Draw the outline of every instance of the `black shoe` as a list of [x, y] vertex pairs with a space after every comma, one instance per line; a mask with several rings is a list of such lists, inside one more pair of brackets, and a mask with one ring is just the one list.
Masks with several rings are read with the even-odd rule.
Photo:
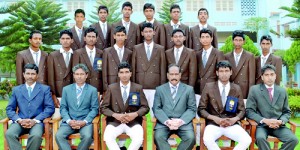
[[200, 146], [196, 146], [196, 150], [200, 150]]
[[121, 149], [119, 150], [126, 150], [128, 149], [124, 146], [119, 148]]

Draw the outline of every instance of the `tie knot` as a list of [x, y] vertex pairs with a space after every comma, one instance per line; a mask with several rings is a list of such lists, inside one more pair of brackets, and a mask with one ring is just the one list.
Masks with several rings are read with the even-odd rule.
[[38, 54], [40, 53], [37, 52], [32, 52], [37, 55]]
[[118, 48], [119, 51], [123, 50], [121, 49], [123, 48]]
[[172, 86], [172, 89], [175, 90], [176, 90], [177, 87], [176, 86]]
[[268, 90], [268, 92], [272, 92], [273, 88], [267, 88]]
[[77, 89], [77, 93], [80, 93], [82, 90], [82, 88], [80, 87], [78, 88]]
[[28, 90], [32, 90], [32, 86], [31, 88], [29, 85]]
[[177, 47], [176, 52], [179, 52], [179, 49]]
[[121, 86], [126, 90], [127, 88], [127, 86]]
[[90, 50], [90, 53], [93, 53], [93, 50]]

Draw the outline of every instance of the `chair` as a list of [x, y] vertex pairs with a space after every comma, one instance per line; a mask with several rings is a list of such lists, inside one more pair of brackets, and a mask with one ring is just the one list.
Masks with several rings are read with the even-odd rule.
[[[154, 128], [157, 122], [157, 119], [156, 118], [152, 118], [151, 122], [153, 123], [153, 130], [152, 128], [153, 134], [153, 139], [152, 144], [153, 142], [152, 146], [153, 144], [153, 150], [156, 150], [156, 146], [154, 142]], [[198, 119], [194, 118], [192, 121], [195, 135], [196, 135], [196, 127], [199, 122]], [[177, 134], [173, 134], [168, 138], [180, 138]], [[174, 144], [176, 145], [170, 145], [172, 149], [173, 148], [177, 148], [178, 146], [178, 144]], [[195, 144], [193, 150], [196, 150], [196, 146]], [[201, 124], [200, 122], [200, 126], [202, 126]]]
[[[51, 127], [50, 122], [51, 118], [47, 118], [43, 120], [44, 126], [44, 131], [45, 131], [42, 137], [45, 142], [45, 144], [43, 145], [41, 145], [40, 149], [51, 150], [52, 150], [52, 140], [53, 142], [52, 135], [52, 125]], [[11, 121], [7, 118], [0, 120], [0, 123], [3, 124], [3, 135], [5, 135], [5, 134], [8, 129], [9, 125]], [[24, 134], [19, 137], [20, 144], [21, 142], [22, 144], [22, 140], [28, 139], [29, 135], [30, 134]], [[4, 150], [8, 150], [9, 149], [8, 146], [6, 139], [4, 137]], [[27, 148], [26, 147], [25, 145], [21, 147], [23, 147], [23, 148]]]
[[[101, 126], [102, 124], [101, 131], [102, 136], [101, 143], [101, 150], [106, 150], [107, 148], [106, 144], [104, 140], [104, 132], [107, 125], [106, 119], [107, 117], [103, 115], [103, 116], [101, 120]], [[142, 124], [144, 135], [143, 146], [143, 150], [147, 150], [147, 120], [145, 116], [141, 117], [143, 118]], [[116, 138], [121, 139], [129, 139], [130, 137], [124, 133], [120, 135]]]
[[[258, 150], [258, 148], [255, 148], [256, 134], [257, 123], [253, 120], [249, 119], [248, 120], [250, 124], [250, 135], [252, 139], [252, 142], [250, 146], [250, 150]], [[270, 149], [274, 150], [278, 150], [279, 149], [278, 146], [279, 142], [282, 142], [277, 138], [272, 136], [268, 136], [267, 140], [268, 142], [272, 142], [274, 143], [274, 147]], [[293, 133], [295, 134], [297, 125], [293, 122], [289, 121], [288, 124], [290, 124], [290, 128]]]
[[[99, 132], [99, 128], [100, 122], [99, 124], [100, 118], [99, 114], [98, 116], [95, 117], [92, 122], [93, 126], [93, 135], [94, 143], [88, 148], [90, 149], [99, 150], [100, 148], [100, 141]], [[77, 149], [77, 145], [75, 145], [72, 141], [76, 139], [80, 139], [80, 133], [77, 133], [69, 135], [68, 140], [70, 145], [72, 149]], [[59, 122], [61, 119], [61, 117], [57, 117], [59, 118], [55, 118], [51, 121], [49, 122], [53, 124], [53, 135], [56, 135], [57, 132], [59, 127]], [[53, 140], [53, 150], [58, 150], [58, 146], [55, 140]]]

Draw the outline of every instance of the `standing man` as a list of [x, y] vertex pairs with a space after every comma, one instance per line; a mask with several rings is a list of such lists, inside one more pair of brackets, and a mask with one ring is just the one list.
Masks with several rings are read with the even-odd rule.
[[[153, 24], [154, 28], [154, 34], [155, 32], [153, 39], [154, 42], [160, 45], [165, 46], [166, 42], [165, 39], [165, 32], [164, 25], [156, 20], [157, 19], [154, 19], [155, 12], [155, 8], [153, 4], [149, 3], [145, 3], [147, 4], [144, 4], [143, 11], [146, 18], [146, 21], [143, 22], [139, 24], [139, 29], [141, 30], [144, 23], [148, 22], [149, 23]], [[143, 42], [143, 38], [141, 38], [141, 43]]]
[[175, 44], [173, 48], [167, 50], [166, 53], [167, 65], [173, 64], [177, 64], [181, 69], [181, 82], [182, 82], [191, 86], [194, 87], [195, 85], [196, 80], [197, 76], [197, 63], [196, 54], [194, 50], [185, 47], [183, 44], [186, 38], [183, 30], [178, 28], [179, 29], [174, 29], [172, 33], [172, 40]]
[[153, 42], [154, 28], [152, 24], [150, 23], [144, 23], [142, 27], [142, 34], [144, 38], [144, 43], [139, 44], [134, 46], [133, 51], [132, 61], [133, 73], [133, 82], [135, 82], [142, 85], [144, 89], [154, 89], [158, 86], [166, 82], [166, 68], [165, 51], [164, 47]]
[[207, 21], [209, 17], [208, 10], [205, 8], [200, 8], [198, 12], [199, 25], [197, 25], [191, 28], [190, 32], [190, 36], [189, 43], [190, 47], [189, 48], [196, 50], [201, 50], [203, 47], [199, 40], [197, 39], [201, 38], [199, 36], [200, 31], [204, 28], [208, 28], [212, 33], [212, 37], [213, 41], [212, 40], [211, 44], [214, 48], [218, 48], [217, 31], [218, 30], [214, 27], [208, 24]]
[[40, 49], [39, 47], [41, 46], [42, 42], [42, 34], [40, 31], [36, 30], [35, 30], [31, 32], [29, 36], [29, 41], [30, 45], [28, 49], [21, 51], [17, 53], [16, 62], [16, 71], [17, 85], [20, 85], [25, 83], [25, 79], [23, 73], [25, 72], [24, 67], [27, 64], [36, 64], [36, 67], [37, 65], [39, 69], [37, 81], [42, 84], [48, 85], [47, 84], [47, 58], [48, 54]]
[[94, 28], [90, 27], [85, 30], [84, 35], [84, 39], [86, 43], [85, 47], [75, 51], [74, 53], [73, 60], [73, 66], [78, 65], [76, 64], [82, 63], [84, 64], [88, 67], [89, 73], [88, 77], [87, 75], [86, 83], [87, 83], [97, 88], [99, 96], [101, 94], [102, 94], [103, 89], [102, 84], [102, 54], [103, 54], [102, 50], [97, 49], [95, 46], [97, 35], [98, 34]]
[[243, 97], [245, 100], [247, 98], [250, 87], [255, 84], [255, 59], [253, 54], [243, 49], [242, 47], [245, 42], [245, 37], [244, 32], [240, 30], [237, 30], [233, 32], [232, 37], [234, 48], [233, 52], [228, 52], [230, 53], [225, 54], [225, 59], [229, 61], [232, 65], [233, 63], [232, 72], [233, 72], [231, 76], [230, 81], [234, 83], [239, 85], [242, 89]]
[[[126, 30], [127, 39], [125, 42], [125, 47], [131, 50], [133, 49], [134, 45], [136, 45], [141, 42], [140, 35], [140, 30], [138, 25], [134, 23], [130, 20], [130, 17], [133, 12], [132, 4], [129, 2], [124, 2], [122, 6], [122, 12], [123, 16], [122, 20], [112, 25], [112, 29], [111, 33], [114, 33], [114, 30], [116, 26], [124, 26]], [[111, 37], [111, 45], [114, 45], [115, 43], [115, 41], [113, 35]]]
[[206, 28], [205, 28], [200, 31], [200, 36], [199, 41], [200, 41], [203, 48], [199, 51], [197, 53], [197, 61], [198, 67], [197, 65], [198, 73], [197, 82], [195, 88], [195, 93], [200, 94], [201, 96], [202, 91], [207, 83], [217, 81], [216, 68], [216, 64], [220, 61], [225, 59], [223, 52], [219, 51], [218, 49], [213, 47], [211, 44], [213, 40], [213, 35], [212, 31]]
[[80, 9], [77, 9], [75, 12], [74, 16], [75, 21], [75, 25], [70, 29], [73, 35], [74, 39], [74, 41], [71, 46], [72, 50], [74, 50], [74, 51], [78, 49], [83, 48], [85, 45], [84, 37], [84, 33], [86, 29], [83, 25], [83, 21], [85, 20], [85, 14], [84, 10]]
[[243, 97], [240, 87], [236, 84], [228, 82], [232, 73], [232, 68], [229, 62], [224, 60], [219, 62], [216, 66], [216, 73], [218, 77], [218, 81], [214, 82], [207, 83], [202, 93], [198, 109], [198, 115], [206, 119], [206, 126], [203, 134], [203, 139], [204, 143], [208, 150], [220, 150], [216, 140], [223, 135], [239, 143], [233, 148], [236, 150], [246, 150], [249, 146], [252, 140], [248, 133], [237, 123], [244, 118], [245, 112], [245, 108], [244, 104]]
[[71, 45], [73, 42], [73, 36], [71, 31], [67, 30], [62, 30], [60, 33], [60, 43], [62, 46], [59, 51], [54, 51], [50, 53], [47, 60], [48, 72], [48, 85], [50, 86], [53, 100], [54, 100], [55, 107], [58, 108], [60, 107], [60, 104], [57, 98], [58, 97], [62, 97], [62, 91], [63, 87], [72, 83], [73, 83], [72, 70], [71, 72], [73, 50], [71, 49]]
[[186, 38], [185, 37], [184, 45], [187, 47], [189, 47], [189, 41], [188, 43], [189, 37], [189, 26], [186, 25], [180, 22], [181, 10], [180, 6], [177, 4], [173, 4], [170, 8], [170, 12], [171, 20], [169, 24], [165, 24], [164, 26], [166, 35], [165, 36], [166, 40], [165, 49], [169, 49], [173, 47], [174, 45], [174, 41], [172, 40], [172, 36], [173, 30], [179, 28], [183, 30]]
[[267, 140], [268, 134], [278, 138], [283, 143], [280, 149], [285, 150], [294, 150], [299, 141], [295, 135], [284, 125], [288, 122], [291, 115], [291, 111], [289, 107], [287, 93], [285, 89], [275, 84], [276, 76], [276, 68], [272, 65], [267, 64], [262, 67], [261, 71], [262, 75], [261, 76], [263, 83], [252, 86], [249, 93], [247, 100], [246, 109], [246, 114], [247, 118], [254, 120], [258, 125], [256, 129], [256, 143], [259, 149], [266, 150], [270, 150], [270, 146]]
[[102, 104], [100, 109], [101, 113], [107, 116], [107, 125], [104, 132], [104, 140], [108, 148], [115, 150], [120, 150], [120, 149], [116, 141], [116, 139], [120, 134], [125, 133], [130, 137], [132, 141], [129, 146], [128, 150], [138, 150], [143, 142], [143, 138], [142, 117], [148, 113], [149, 109], [148, 104], [146, 99], [141, 85], [129, 81], [132, 74], [131, 67], [129, 63], [125, 62], [121, 62], [118, 66], [118, 75], [120, 82], [113, 84], [109, 85]]
[[88, 150], [93, 141], [93, 126], [92, 121], [97, 115], [99, 111], [99, 107], [97, 89], [94, 87], [86, 83], [86, 80], [88, 76], [89, 70], [84, 64], [76, 64], [72, 69], [75, 82], [74, 83], [63, 88], [63, 95], [62, 95], [60, 111], [62, 118], [62, 122], [55, 136], [55, 139], [60, 149], [67, 150], [72, 150], [68, 142], [68, 135], [75, 133], [80, 133], [81, 141], [78, 146], [78, 150]]
[[90, 27], [91, 27], [95, 28], [98, 32], [97, 41], [95, 47], [101, 50], [102, 50], [111, 46], [110, 42], [111, 32], [111, 26], [112, 25], [108, 24], [107, 19], [108, 15], [109, 15], [107, 6], [100, 6], [98, 8], [98, 12], [99, 20], [98, 22], [91, 25]]
[[168, 139], [171, 134], [176, 133], [182, 140], [177, 149], [180, 150], [191, 150], [195, 143], [195, 136], [192, 121], [196, 114], [196, 103], [194, 91], [192, 87], [181, 82], [180, 83], [181, 73], [180, 67], [174, 64], [170, 64], [168, 68], [167, 79], [168, 77], [169, 82], [162, 85], [156, 88], [154, 104], [153, 109], [154, 114], [157, 119], [154, 136], [155, 144], [159, 150], [170, 150], [171, 148], [168, 142]]
[[13, 121], [9, 128], [5, 134], [5, 137], [9, 146], [9, 149], [14, 150], [21, 150], [22, 146], [18, 139], [20, 135], [29, 133], [29, 137], [27, 143], [26, 149], [33, 150], [39, 150], [42, 142], [42, 136], [44, 132], [44, 128], [43, 121], [46, 118], [51, 117], [54, 112], [54, 105], [52, 100], [49, 86], [44, 85], [37, 82], [39, 70], [36, 64], [25, 64], [24, 69], [23, 75], [25, 79], [25, 84], [22, 84], [13, 88], [12, 95], [6, 108], [6, 112], [9, 119]]
[[255, 84], [259, 84], [262, 83], [261, 74], [261, 68], [266, 64], [270, 64], [276, 67], [276, 77], [275, 84], [280, 85], [280, 83], [282, 76], [282, 59], [279, 57], [271, 53], [270, 49], [272, 46], [272, 39], [270, 35], [263, 35], [260, 40], [260, 44], [262, 51], [262, 55], [257, 57], [256, 58], [256, 69]]
[[117, 69], [120, 62], [126, 62], [131, 63], [132, 55], [132, 51], [124, 47], [124, 44], [127, 37], [126, 36], [126, 30], [124, 26], [117, 26], [114, 31], [114, 38], [116, 42], [113, 47], [110, 47], [104, 50], [103, 57], [103, 70], [102, 68], [103, 85], [104, 91], [106, 91], [108, 86], [109, 85], [113, 83], [119, 82], [118, 74], [118, 70]]

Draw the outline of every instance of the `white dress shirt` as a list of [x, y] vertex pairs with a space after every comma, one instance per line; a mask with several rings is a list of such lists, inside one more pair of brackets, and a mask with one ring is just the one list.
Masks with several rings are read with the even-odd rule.
[[40, 49], [37, 51], [38, 55], [38, 60], [36, 60], [36, 54], [35, 53], [37, 52], [34, 51], [29, 47], [31, 54], [33, 58], [34, 62], [38, 62], [38, 64], [40, 64], [41, 54], [41, 50]]
[[269, 52], [266, 56], [262, 55], [261, 54], [260, 60], [261, 58], [261, 66], [265, 65], [263, 64], [264, 62], [263, 63], [264, 59], [262, 58], [265, 58], [265, 63], [266, 63], [268, 58], [270, 54]]
[[200, 30], [204, 29], [202, 28], [207, 28], [208, 26], [207, 22], [205, 25], [202, 25], [200, 22], [199, 25]]
[[212, 45], [211, 47], [206, 50], [204, 48], [202, 54], [202, 59], [204, 56], [204, 51], [206, 51], [206, 56], [207, 60], [206, 58], [207, 62], [213, 47]]

